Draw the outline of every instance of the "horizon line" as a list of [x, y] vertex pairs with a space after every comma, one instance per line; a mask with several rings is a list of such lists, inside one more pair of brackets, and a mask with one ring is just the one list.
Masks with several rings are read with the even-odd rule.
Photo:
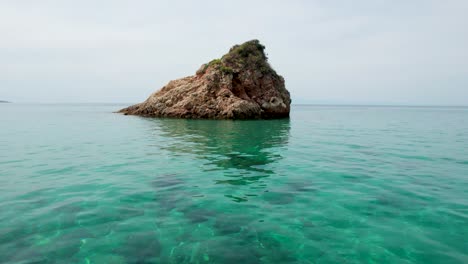
[[[464, 105], [432, 104], [389, 104], [381, 103], [383, 104], [373, 103], [292, 103], [291, 106], [326, 106], [349, 107], [355, 106], [368, 107], [444, 107], [463, 108], [467, 108], [468, 105]], [[122, 105], [132, 105], [137, 103], [125, 102], [17, 102], [2, 100], [0, 102], [11, 104], [30, 104], [53, 105], [80, 104], [105, 104], [109, 105], [112, 104], [117, 105], [115, 104]]]

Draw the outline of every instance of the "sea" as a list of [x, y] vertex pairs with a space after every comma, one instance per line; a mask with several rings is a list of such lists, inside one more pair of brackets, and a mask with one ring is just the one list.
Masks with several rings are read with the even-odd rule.
[[456, 107], [293, 105], [290, 119], [243, 121], [160, 119], [115, 114], [124, 104], [14, 104], [0, 104], [0, 263], [339, 263], [468, 263], [468, 108]]

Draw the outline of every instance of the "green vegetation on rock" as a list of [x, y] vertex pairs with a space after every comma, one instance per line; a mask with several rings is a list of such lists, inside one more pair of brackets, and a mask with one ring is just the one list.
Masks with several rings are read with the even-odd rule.
[[221, 60], [219, 59], [214, 59], [208, 63], [208, 66], [213, 66], [222, 64]]
[[207, 64], [205, 64], [203, 71], [204, 73], [208, 68], [209, 67], [213, 67], [220, 70], [222, 73], [227, 74], [231, 74], [234, 72], [232, 68], [224, 65], [221, 59], [214, 59]]
[[229, 51], [229, 52], [220, 59], [214, 59], [205, 65], [201, 73], [205, 73], [208, 68], [212, 67], [219, 70], [224, 74], [231, 74], [239, 72], [246, 70], [258, 70], [264, 74], [271, 74], [275, 76], [279, 77], [275, 71], [271, 67], [268, 62], [268, 59], [264, 51], [266, 47], [257, 40], [252, 40], [239, 45], [234, 45]]
[[221, 58], [222, 63], [232, 68], [235, 73], [242, 70], [254, 70], [258, 69], [264, 74], [271, 74], [277, 77], [277, 74], [271, 67], [268, 62], [268, 59], [264, 51], [266, 47], [257, 40], [251, 40], [240, 45], [236, 45], [231, 48], [229, 52]]

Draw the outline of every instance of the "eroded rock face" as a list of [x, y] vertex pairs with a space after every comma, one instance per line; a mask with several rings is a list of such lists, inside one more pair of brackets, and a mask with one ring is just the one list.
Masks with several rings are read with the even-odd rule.
[[202, 65], [195, 75], [171, 81], [165, 86], [153, 94], [144, 102], [119, 110], [124, 114], [154, 117], [195, 118], [214, 119], [261, 119], [284, 118], [289, 117], [291, 99], [288, 91], [286, 90], [283, 77], [277, 74], [271, 67], [264, 52], [265, 47], [257, 40], [253, 40], [240, 45], [236, 45], [220, 59], [216, 59]]

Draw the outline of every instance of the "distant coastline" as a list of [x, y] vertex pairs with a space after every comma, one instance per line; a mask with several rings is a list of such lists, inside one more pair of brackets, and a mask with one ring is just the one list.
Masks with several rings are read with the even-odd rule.
[[8, 101], [4, 101], [0, 100], [0, 103], [12, 103]]

